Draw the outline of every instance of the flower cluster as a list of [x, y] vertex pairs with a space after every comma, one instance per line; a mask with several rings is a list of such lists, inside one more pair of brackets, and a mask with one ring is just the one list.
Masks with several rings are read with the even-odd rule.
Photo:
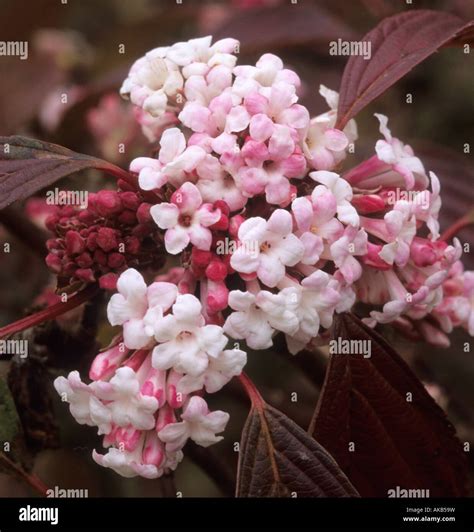
[[[139, 475], [148, 478], [156, 478], [176, 467], [183, 457], [182, 449], [189, 438], [201, 446], [208, 446], [223, 439], [216, 435], [224, 430], [229, 416], [223, 411], [210, 412], [201, 391], [212, 393], [218, 391], [234, 376], [239, 374], [246, 362], [246, 352], [236, 348], [226, 349], [229, 340], [220, 326], [206, 323], [199, 300], [190, 293], [181, 293], [177, 284], [165, 281], [155, 281], [148, 287], [139, 272], [131, 267], [119, 277], [117, 285], [118, 292], [112, 296], [108, 306], [108, 317], [111, 324], [123, 326], [123, 334], [107, 349], [97, 355], [90, 368], [90, 384], [83, 383], [77, 371], [56, 379], [55, 387], [64, 400], [70, 403], [70, 411], [79, 423], [97, 427], [99, 434], [104, 435], [103, 446], [108, 448], [107, 454], [102, 455], [94, 451], [93, 457], [96, 462], [127, 477]], [[187, 284], [180, 283], [181, 290]]]
[[438, 176], [426, 172], [420, 159], [388, 130], [387, 117], [378, 114], [381, 135], [372, 157], [345, 172], [340, 168], [357, 139], [357, 126], [352, 119], [342, 131], [335, 127], [338, 94], [322, 86], [320, 91], [331, 110], [312, 119], [307, 109], [298, 103], [299, 78], [276, 55], [264, 54], [255, 65], [236, 65], [237, 42], [229, 38], [215, 43], [208, 37], [153, 50], [134, 64], [121, 90], [135, 104], [140, 123], [147, 124], [149, 137], [154, 123], [160, 147], [156, 157], [138, 157], [129, 166], [143, 194], [152, 195], [146, 211], [168, 254], [176, 257], [181, 263], [147, 287], [138, 271], [129, 268], [122, 273], [108, 309], [110, 323], [124, 327], [118, 343], [98, 356], [91, 369], [92, 384], [83, 384], [76, 373], [57, 381], [58, 391], [65, 393], [78, 422], [97, 426], [109, 451], [105, 456], [94, 454], [96, 461], [125, 475], [157, 476], [176, 466], [187, 438], [206, 446], [218, 440], [229, 416], [223, 412], [209, 412], [202, 393], [214, 393], [242, 371], [247, 355], [239, 347], [228, 348], [229, 341], [236, 340], [255, 350], [270, 348], [277, 334], [285, 335], [289, 352], [296, 354], [313, 342], [325, 342], [335, 313], [347, 312], [359, 301], [373, 308], [364, 320], [370, 325], [392, 323], [442, 345], [453, 326], [462, 326], [474, 334], [474, 285], [472, 272], [463, 272], [460, 261], [461, 244], [455, 239], [452, 245], [440, 239], [438, 217], [441, 204]]

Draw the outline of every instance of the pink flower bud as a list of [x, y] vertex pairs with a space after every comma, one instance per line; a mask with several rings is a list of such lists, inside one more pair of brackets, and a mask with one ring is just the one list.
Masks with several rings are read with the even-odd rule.
[[140, 390], [141, 395], [151, 396], [156, 398], [158, 402], [158, 408], [162, 407], [166, 400], [165, 388], [166, 382], [166, 371], [157, 370], [151, 367], [148, 372], [144, 382]]
[[117, 269], [125, 265], [125, 258], [122, 254], [114, 252], [116, 253], [114, 253], [109, 254], [107, 262], [108, 266], [114, 269]]
[[108, 252], [112, 250], [117, 248], [118, 244], [115, 230], [111, 228], [105, 227], [101, 227], [97, 234], [97, 244], [103, 251]]
[[139, 253], [141, 245], [140, 246], [140, 241], [137, 237], [133, 236], [125, 238], [125, 249], [127, 253], [134, 255], [138, 253]]
[[187, 397], [186, 395], [177, 392], [177, 385], [179, 381], [183, 376], [173, 370], [171, 370], [168, 375], [166, 383], [166, 400], [168, 405], [172, 408], [181, 408], [183, 404]]
[[385, 208], [385, 200], [378, 195], [374, 194], [368, 194], [366, 195], [356, 195], [353, 197], [351, 202], [358, 212], [363, 215], [381, 211]]
[[228, 299], [229, 291], [226, 285], [223, 281], [214, 282], [209, 280], [208, 285], [208, 290], [206, 302], [209, 313], [216, 313], [228, 307]]
[[118, 193], [116, 191], [108, 190], [101, 190], [96, 194], [95, 201], [95, 206], [97, 210], [101, 216], [108, 217], [114, 214], [119, 212], [122, 208], [122, 203]]
[[79, 279], [86, 282], [94, 282], [95, 278], [93, 272], [90, 268], [86, 268], [88, 269], [77, 269], [75, 272], [75, 276]]
[[157, 420], [155, 429], [157, 433], [161, 431], [167, 425], [176, 421], [176, 417], [172, 406], [168, 403], [158, 410]]
[[85, 242], [84, 240], [77, 231], [70, 230], [66, 233], [65, 237], [66, 249], [69, 255], [75, 254], [79, 254], [83, 252], [85, 248]]
[[142, 203], [138, 208], [136, 215], [137, 219], [138, 219], [139, 223], [144, 224], [151, 222], [152, 222], [152, 218], [150, 214], [150, 212], [151, 204], [146, 203]]
[[226, 278], [227, 274], [227, 268], [225, 264], [220, 260], [214, 259], [208, 265], [205, 271], [206, 276], [213, 281], [222, 281]]
[[231, 217], [229, 221], [229, 233], [233, 238], [237, 238], [240, 225], [245, 221], [244, 217], [240, 215], [236, 215], [236, 216]]
[[99, 285], [102, 289], [110, 291], [115, 291], [117, 286], [118, 275], [114, 273], [108, 273], [104, 275], [102, 275], [99, 279]]
[[128, 355], [129, 351], [121, 341], [120, 343], [98, 354], [92, 362], [89, 373], [89, 378], [94, 381], [101, 380], [108, 380], [126, 357]]
[[77, 257], [75, 261], [77, 265], [81, 268], [87, 268], [91, 266], [92, 266], [93, 262], [91, 255], [87, 252], [83, 252], [85, 253], [82, 253]]
[[45, 261], [48, 267], [52, 272], [56, 273], [60, 273], [62, 268], [62, 262], [60, 258], [55, 254], [53, 253], [49, 253], [46, 257]]
[[125, 208], [128, 209], [135, 211], [139, 208], [140, 204], [140, 200], [136, 193], [129, 191], [127, 192], [123, 192], [119, 193], [119, 196], [122, 203]]

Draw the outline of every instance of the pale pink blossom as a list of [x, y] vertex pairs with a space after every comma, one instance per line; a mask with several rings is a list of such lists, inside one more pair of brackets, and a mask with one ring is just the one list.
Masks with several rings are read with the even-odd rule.
[[229, 315], [224, 325], [224, 331], [234, 339], [244, 339], [249, 347], [253, 349], [264, 349], [269, 347], [273, 344], [272, 337], [276, 329], [291, 335], [297, 331], [299, 322], [295, 312], [298, 304], [298, 299], [292, 288], [286, 288], [275, 294], [261, 289], [255, 294], [249, 291], [245, 292], [238, 290], [231, 291], [229, 295], [229, 306], [235, 311]]
[[209, 411], [206, 401], [199, 396], [193, 396], [185, 406], [181, 417], [182, 421], [175, 423], [171, 423], [159, 431], [158, 435], [161, 440], [166, 443], [166, 448], [168, 452], [173, 452], [182, 448], [188, 439], [192, 439], [196, 444], [207, 447], [223, 439], [223, 437], [216, 435], [224, 430], [229, 418], [229, 414], [220, 410], [212, 412]]
[[196, 297], [190, 294], [178, 296], [172, 308], [172, 312], [155, 322], [154, 327], [155, 340], [160, 343], [153, 349], [152, 358], [152, 364], [157, 369], [167, 369], [171, 368], [180, 373], [196, 376], [205, 371], [208, 367], [210, 358], [217, 358], [226, 346], [228, 340], [220, 326], [216, 325], [206, 325], [202, 312], [202, 305]]
[[186, 182], [172, 194], [171, 203], [162, 203], [155, 205], [150, 209], [150, 213], [156, 223], [161, 229], [165, 229], [165, 246], [167, 251], [172, 254], [179, 254], [190, 242], [199, 249], [209, 250], [212, 242], [212, 234], [209, 227], [217, 222], [221, 216], [221, 211], [208, 203], [203, 203], [201, 195], [197, 187], [190, 182]]
[[153, 335], [153, 331], [150, 325], [155, 318], [171, 307], [177, 295], [177, 287], [171, 283], [154, 283], [148, 287], [140, 273], [136, 269], [130, 268], [121, 274], [117, 282], [118, 293], [113, 295], [110, 300], [107, 309], [108, 318], [111, 325], [121, 325], [123, 329], [123, 339], [125, 346], [131, 349], [139, 349], [148, 345]]
[[249, 218], [239, 227], [238, 237], [241, 244], [233, 254], [231, 258], [231, 265], [236, 271], [247, 274], [255, 273], [264, 284], [272, 288], [284, 277], [286, 266], [294, 266], [302, 259], [304, 252], [304, 247], [300, 240], [293, 234], [293, 221], [290, 213], [282, 209], [278, 209], [273, 212], [268, 221], [260, 217]]
[[357, 140], [357, 127], [354, 120], [350, 120], [342, 132], [334, 127], [336, 122], [337, 116], [338, 94], [321, 84], [319, 92], [326, 100], [331, 110], [312, 119], [309, 125], [304, 142], [304, 153], [313, 168], [317, 170], [331, 170], [345, 158], [348, 146]]
[[354, 226], [359, 226], [359, 216], [356, 210], [350, 202], [351, 202], [353, 195], [352, 187], [346, 180], [340, 177], [337, 173], [325, 171], [317, 171], [315, 172], [311, 172], [309, 175], [313, 180], [326, 186], [331, 192], [335, 198], [337, 214], [338, 218], [342, 223]]
[[220, 353], [217, 358], [210, 358], [208, 367], [204, 372], [197, 376], [187, 375], [183, 376], [178, 382], [177, 389], [182, 393], [190, 393], [204, 388], [209, 393], [214, 393], [218, 391], [234, 377], [240, 375], [247, 361], [247, 353], [239, 349], [236, 348], [224, 350]]

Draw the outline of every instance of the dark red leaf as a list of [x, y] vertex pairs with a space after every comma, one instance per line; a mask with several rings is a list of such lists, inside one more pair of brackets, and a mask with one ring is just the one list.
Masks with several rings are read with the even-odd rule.
[[345, 67], [340, 88], [337, 127], [341, 128], [362, 109], [416, 66], [443, 46], [472, 42], [474, 35], [474, 21], [467, 22], [450, 13], [427, 10], [414, 10], [395, 15], [385, 19], [360, 40], [371, 43], [371, 60], [366, 60], [360, 55], [350, 57]]
[[355, 497], [359, 495], [337, 464], [324, 448], [284, 414], [263, 402], [252, 408], [242, 434], [237, 477], [237, 497]]
[[[367, 358], [359, 354], [337, 354], [331, 355], [323, 388], [311, 427], [310, 432], [333, 456], [362, 496], [388, 497], [388, 490], [398, 487], [408, 489], [428, 489], [430, 497], [443, 496], [461, 496], [466, 494], [466, 458], [454, 429], [444, 414], [406, 364], [378, 333], [367, 327], [355, 315], [345, 314], [337, 317], [333, 332], [333, 339], [370, 341], [371, 357]], [[350, 445], [352, 441], [355, 448], [351, 451]]]
[[26, 198], [42, 188], [51, 184], [61, 178], [84, 169], [93, 168], [105, 171], [113, 175], [127, 179], [130, 175], [118, 167], [103, 160], [74, 152], [61, 146], [21, 136], [13, 136], [9, 137], [0, 137], [0, 210], [17, 200]]

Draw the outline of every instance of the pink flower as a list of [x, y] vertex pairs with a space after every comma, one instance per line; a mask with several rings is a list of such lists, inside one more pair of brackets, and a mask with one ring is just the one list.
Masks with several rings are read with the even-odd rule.
[[298, 88], [301, 83], [297, 74], [289, 69], [285, 69], [282, 60], [275, 55], [267, 53], [261, 56], [255, 66], [238, 66], [234, 68], [234, 73], [236, 77], [233, 87], [233, 91], [241, 97], [245, 97], [251, 92], [257, 90], [261, 87], [270, 87], [275, 84], [283, 82]]
[[108, 433], [110, 426], [110, 415], [107, 409], [96, 396], [93, 388], [89, 385], [82, 382], [78, 371], [71, 371], [67, 378], [61, 376], [55, 379], [54, 384], [55, 389], [62, 398], [62, 400], [70, 404], [70, 412], [79, 424], [85, 424], [91, 426], [98, 426], [100, 434]]
[[172, 308], [172, 312], [154, 323], [155, 340], [160, 343], [153, 349], [152, 362], [154, 368], [162, 370], [171, 368], [180, 373], [198, 376], [208, 368], [210, 358], [217, 358], [227, 344], [228, 340], [220, 326], [216, 325], [205, 325], [205, 320], [202, 314], [202, 305], [196, 297], [190, 294], [178, 296]]
[[385, 115], [379, 114], [374, 114], [380, 123], [380, 131], [384, 136], [386, 140], [378, 140], [375, 147], [378, 158], [385, 163], [391, 165], [394, 171], [398, 172], [404, 177], [407, 189], [412, 189], [415, 184], [415, 178], [414, 173], [425, 175], [425, 170], [420, 160], [414, 156], [413, 149], [408, 145], [404, 145], [398, 138], [393, 138], [390, 131], [387, 126], [388, 119]]
[[359, 226], [359, 217], [355, 209], [350, 202], [352, 200], [353, 194], [351, 185], [344, 179], [334, 172], [322, 171], [317, 171], [315, 172], [311, 172], [309, 175], [313, 180], [323, 184], [331, 191], [336, 201], [336, 207], [338, 219], [343, 223], [354, 226]]
[[160, 189], [165, 183], [169, 182], [175, 186], [181, 185], [186, 178], [186, 174], [191, 173], [207, 154], [200, 146], [192, 146], [186, 147], [186, 141], [182, 132], [176, 127], [165, 130], [160, 140], [160, 150], [158, 160], [149, 158], [141, 157], [133, 160], [130, 166], [130, 170], [139, 174], [139, 185], [144, 190]]
[[158, 434], [159, 438], [166, 443], [166, 451], [173, 452], [183, 448], [187, 440], [191, 439], [200, 446], [207, 447], [223, 439], [223, 437], [215, 435], [224, 430], [229, 418], [229, 414], [220, 410], [218, 411], [210, 412], [205, 400], [197, 396], [193, 396], [186, 405], [181, 416], [182, 421], [166, 425]]
[[177, 388], [181, 393], [190, 393], [204, 388], [209, 393], [214, 393], [218, 391], [235, 376], [240, 375], [247, 361], [247, 356], [245, 352], [239, 349], [229, 349], [221, 352], [217, 358], [210, 358], [208, 368], [198, 376], [186, 375], [181, 378], [178, 383]]
[[331, 326], [335, 309], [342, 300], [341, 287], [340, 283], [325, 272], [317, 270], [302, 280], [301, 285], [287, 278], [280, 285], [285, 287], [281, 292], [287, 291], [288, 296], [292, 298], [294, 305], [293, 310], [298, 320], [298, 330], [286, 334], [286, 340], [290, 353], [295, 354], [304, 348], [310, 340], [318, 336], [320, 325], [326, 328]]
[[312, 119], [309, 125], [304, 142], [304, 153], [313, 168], [317, 170], [331, 170], [345, 158], [348, 145], [357, 139], [357, 127], [354, 120], [350, 120], [342, 132], [334, 127], [337, 116], [338, 94], [321, 84], [319, 92], [326, 100], [331, 110]]
[[335, 197], [329, 189], [323, 185], [316, 186], [312, 193], [311, 198], [303, 197], [296, 198], [292, 203], [292, 210], [298, 229], [298, 235], [305, 248], [304, 256], [301, 261], [304, 264], [315, 264], [323, 253], [325, 241], [332, 244], [343, 232], [343, 225], [335, 217], [337, 210], [337, 201]]
[[289, 212], [282, 209], [278, 209], [273, 212], [268, 221], [260, 217], [249, 218], [239, 227], [238, 237], [241, 244], [233, 254], [231, 258], [231, 265], [236, 271], [247, 274], [255, 273], [264, 284], [270, 287], [274, 287], [285, 276], [285, 266], [293, 266], [301, 260], [304, 254], [304, 247], [300, 240], [292, 233], [293, 229], [292, 217]]
[[155, 205], [150, 209], [150, 213], [157, 225], [162, 229], [166, 229], [165, 236], [165, 246], [167, 251], [172, 254], [179, 254], [190, 242], [199, 249], [210, 250], [213, 235], [208, 227], [216, 223], [221, 218], [221, 210], [213, 208], [211, 204], [203, 204], [201, 195], [197, 187], [190, 182], [186, 182], [172, 194], [171, 203], [163, 203]]
[[229, 306], [236, 311], [229, 315], [224, 325], [224, 331], [234, 339], [245, 339], [248, 346], [253, 349], [264, 349], [271, 346], [273, 333], [277, 330], [290, 334], [295, 333], [298, 327], [298, 319], [295, 313], [297, 301], [293, 296], [292, 288], [280, 290], [277, 294], [262, 290], [255, 294], [249, 291], [245, 292], [238, 290], [231, 291], [229, 295]]
[[330, 246], [331, 255], [336, 265], [347, 283], [350, 284], [359, 279], [362, 273], [362, 268], [360, 263], [353, 257], [363, 255], [367, 253], [367, 234], [363, 229], [359, 230], [357, 228], [349, 226], [345, 230], [342, 236]]
[[131, 268], [121, 274], [117, 282], [118, 293], [112, 296], [107, 307], [107, 314], [111, 325], [123, 325], [124, 345], [131, 349], [139, 349], [148, 345], [153, 335], [153, 331], [150, 326], [154, 319], [171, 307], [177, 296], [177, 289], [175, 285], [170, 283], [154, 283], [148, 288], [139, 271]]
[[112, 422], [121, 427], [125, 427], [131, 425], [137, 429], [142, 430], [148, 430], [152, 429], [155, 423], [154, 413], [158, 409], [159, 403], [155, 397], [144, 395], [140, 392], [141, 384], [138, 374], [133, 371], [130, 367], [121, 367], [116, 372], [112, 379], [108, 382], [102, 381], [95, 381], [90, 385], [98, 397], [105, 404], [107, 409], [110, 413]]

